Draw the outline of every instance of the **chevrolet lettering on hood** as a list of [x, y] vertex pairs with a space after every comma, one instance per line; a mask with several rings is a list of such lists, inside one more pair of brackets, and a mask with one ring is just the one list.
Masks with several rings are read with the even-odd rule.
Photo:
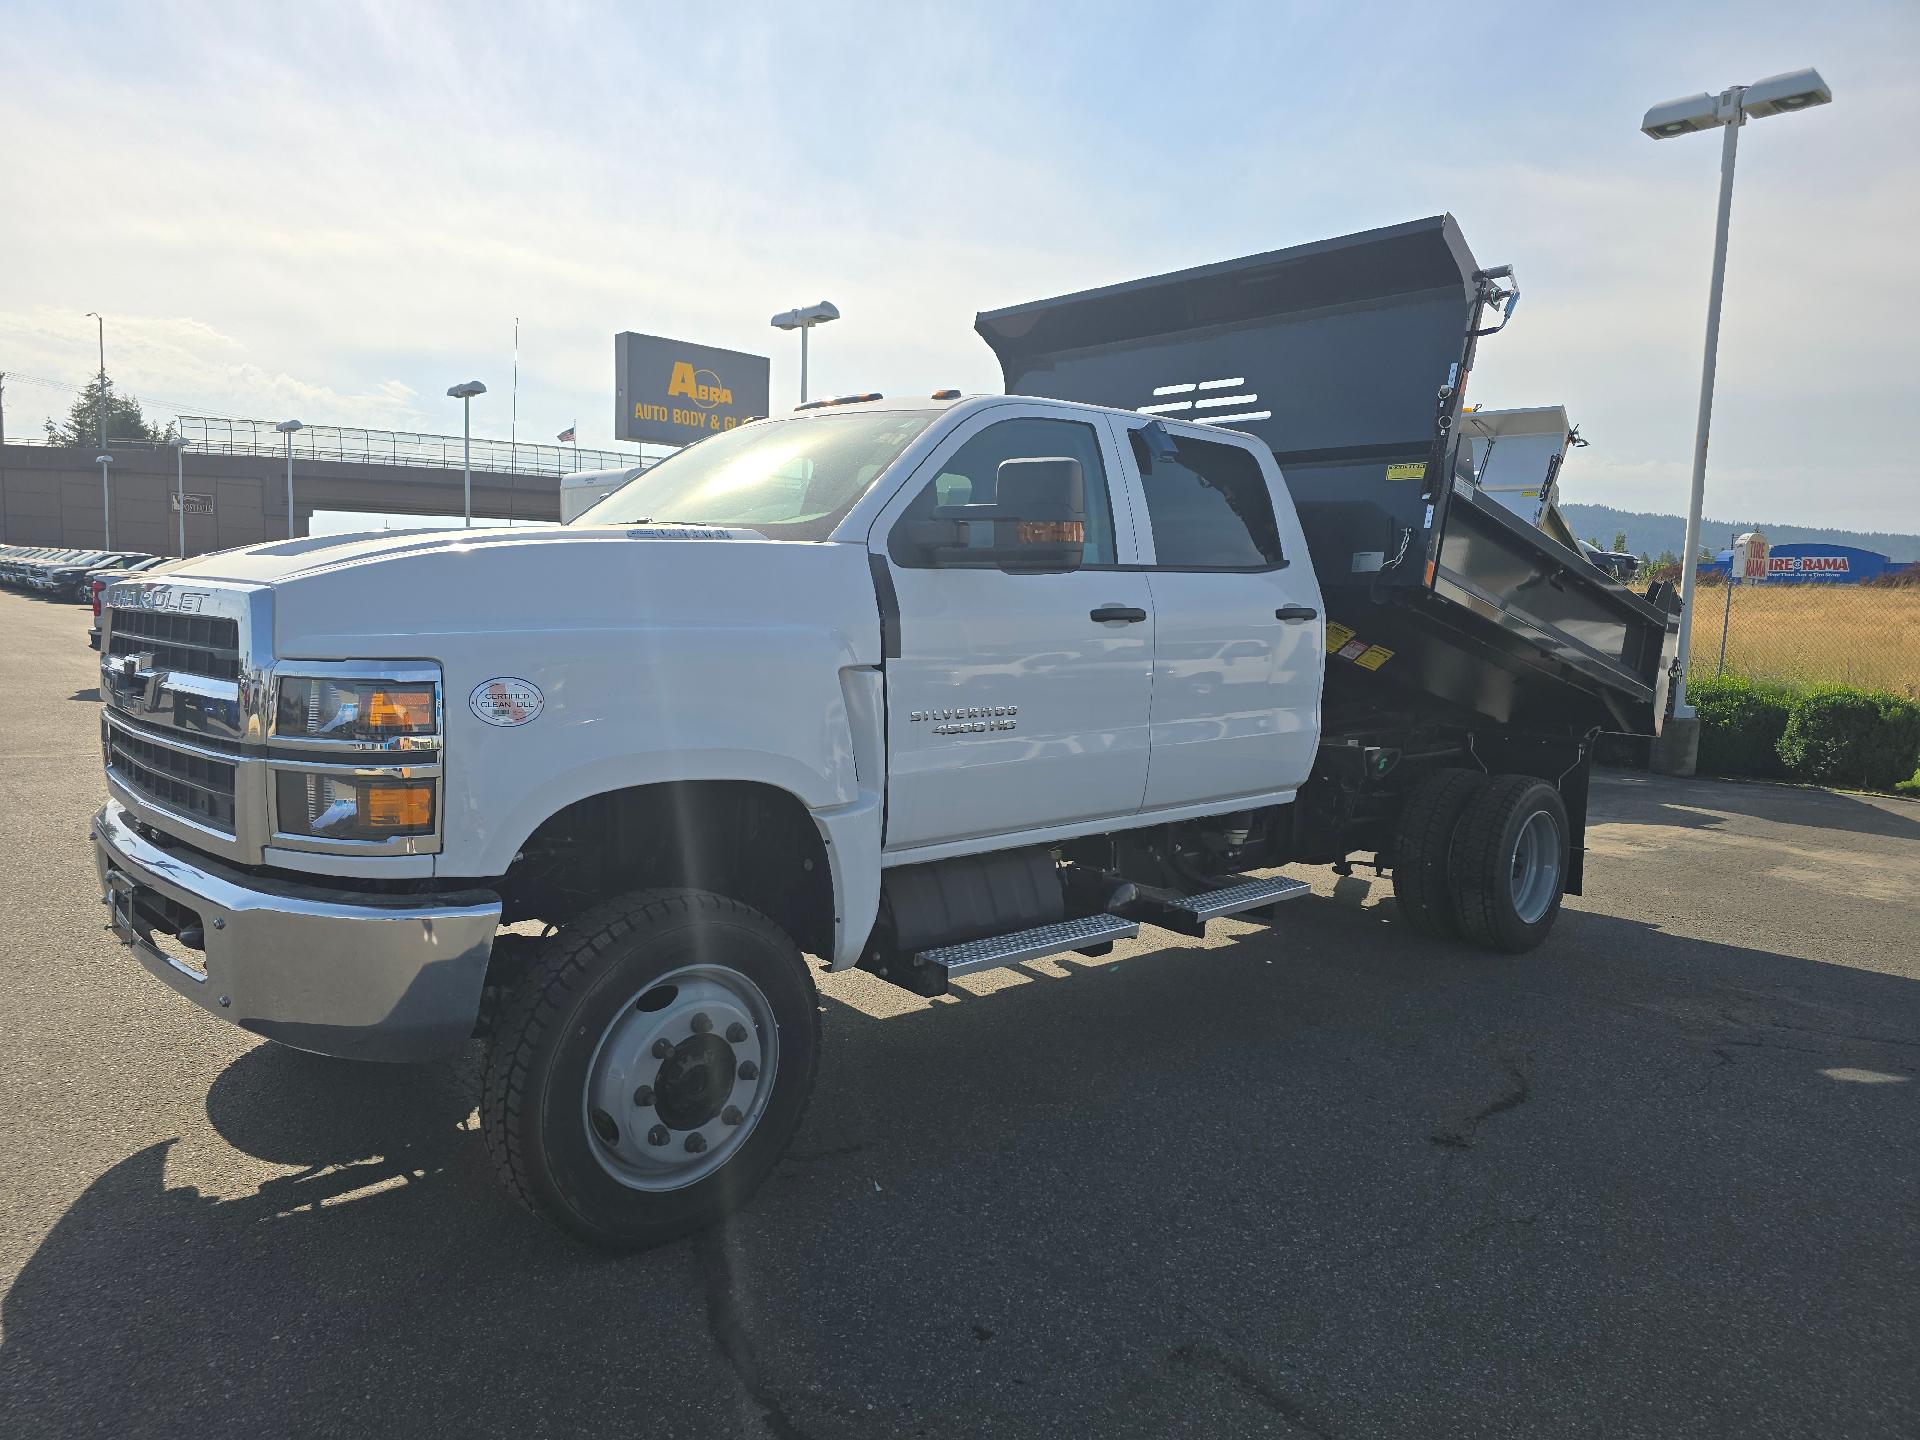
[[111, 587], [107, 590], [104, 603], [115, 608], [200, 614], [211, 593], [206, 591], [181, 590], [169, 585], [143, 584], [124, 584]]

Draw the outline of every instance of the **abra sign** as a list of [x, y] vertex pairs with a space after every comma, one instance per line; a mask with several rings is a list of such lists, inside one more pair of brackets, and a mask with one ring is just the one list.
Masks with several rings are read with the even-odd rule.
[[616, 336], [616, 438], [681, 446], [769, 413], [769, 360], [765, 357], [624, 331]]

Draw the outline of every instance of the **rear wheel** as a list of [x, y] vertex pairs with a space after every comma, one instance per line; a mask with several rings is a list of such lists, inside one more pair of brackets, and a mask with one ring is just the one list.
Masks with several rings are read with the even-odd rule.
[[1450, 861], [1456, 910], [1464, 936], [1480, 946], [1507, 953], [1523, 953], [1536, 947], [1554, 925], [1563, 896], [1569, 856], [1569, 823], [1564, 805], [1554, 785], [1530, 776], [1508, 775], [1493, 779], [1469, 807], [1454, 833]]
[[1487, 786], [1488, 777], [1478, 770], [1444, 769], [1425, 778], [1413, 789], [1402, 810], [1395, 833], [1392, 875], [1396, 902], [1403, 918], [1418, 932], [1435, 938], [1456, 939], [1461, 935], [1450, 871], [1452, 840], [1462, 815]]
[[595, 907], [554, 937], [514, 990], [499, 1019], [487, 1063], [481, 1110], [486, 1145], [508, 1190], [530, 1208], [597, 1245], [626, 1249], [649, 1247], [714, 1222], [747, 1199], [783, 1153], [800, 1122], [813, 1081], [819, 1044], [819, 1018], [812, 979], [794, 942], [765, 916], [731, 899], [700, 891], [655, 891], [631, 894]]

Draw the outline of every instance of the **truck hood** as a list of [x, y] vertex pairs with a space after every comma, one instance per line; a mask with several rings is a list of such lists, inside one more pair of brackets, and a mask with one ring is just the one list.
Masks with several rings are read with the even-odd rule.
[[197, 580], [270, 590], [273, 654], [284, 659], [346, 660], [380, 658], [471, 660], [486, 675], [511, 673], [506, 663], [535, 667], [542, 652], [574, 651], [599, 656], [650, 653], [667, 633], [706, 635], [714, 655], [725, 632], [808, 630], [829, 635], [830, 664], [878, 662], [877, 605], [864, 547], [845, 543], [773, 541], [753, 530], [682, 525], [629, 525], [604, 527], [506, 528], [330, 536], [271, 543], [206, 556], [155, 578], [177, 589], [191, 589]]
[[657, 540], [709, 543], [732, 540], [768, 542], [759, 532], [735, 528], [670, 525], [631, 525], [604, 527], [501, 527], [369, 532], [298, 538], [247, 546], [210, 554], [171, 568], [171, 573], [183, 581], [198, 579], [272, 585], [328, 570], [437, 555], [474, 557], [476, 566], [538, 553], [544, 558], [555, 558], [555, 551], [573, 556], [587, 546]]

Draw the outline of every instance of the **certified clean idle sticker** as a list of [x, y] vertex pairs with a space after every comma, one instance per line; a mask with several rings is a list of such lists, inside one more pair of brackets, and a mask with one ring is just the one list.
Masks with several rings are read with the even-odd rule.
[[527, 724], [538, 717], [544, 707], [544, 696], [539, 687], [529, 680], [517, 677], [494, 677], [483, 682], [472, 691], [469, 701], [471, 710], [482, 722], [499, 727], [513, 727]]

